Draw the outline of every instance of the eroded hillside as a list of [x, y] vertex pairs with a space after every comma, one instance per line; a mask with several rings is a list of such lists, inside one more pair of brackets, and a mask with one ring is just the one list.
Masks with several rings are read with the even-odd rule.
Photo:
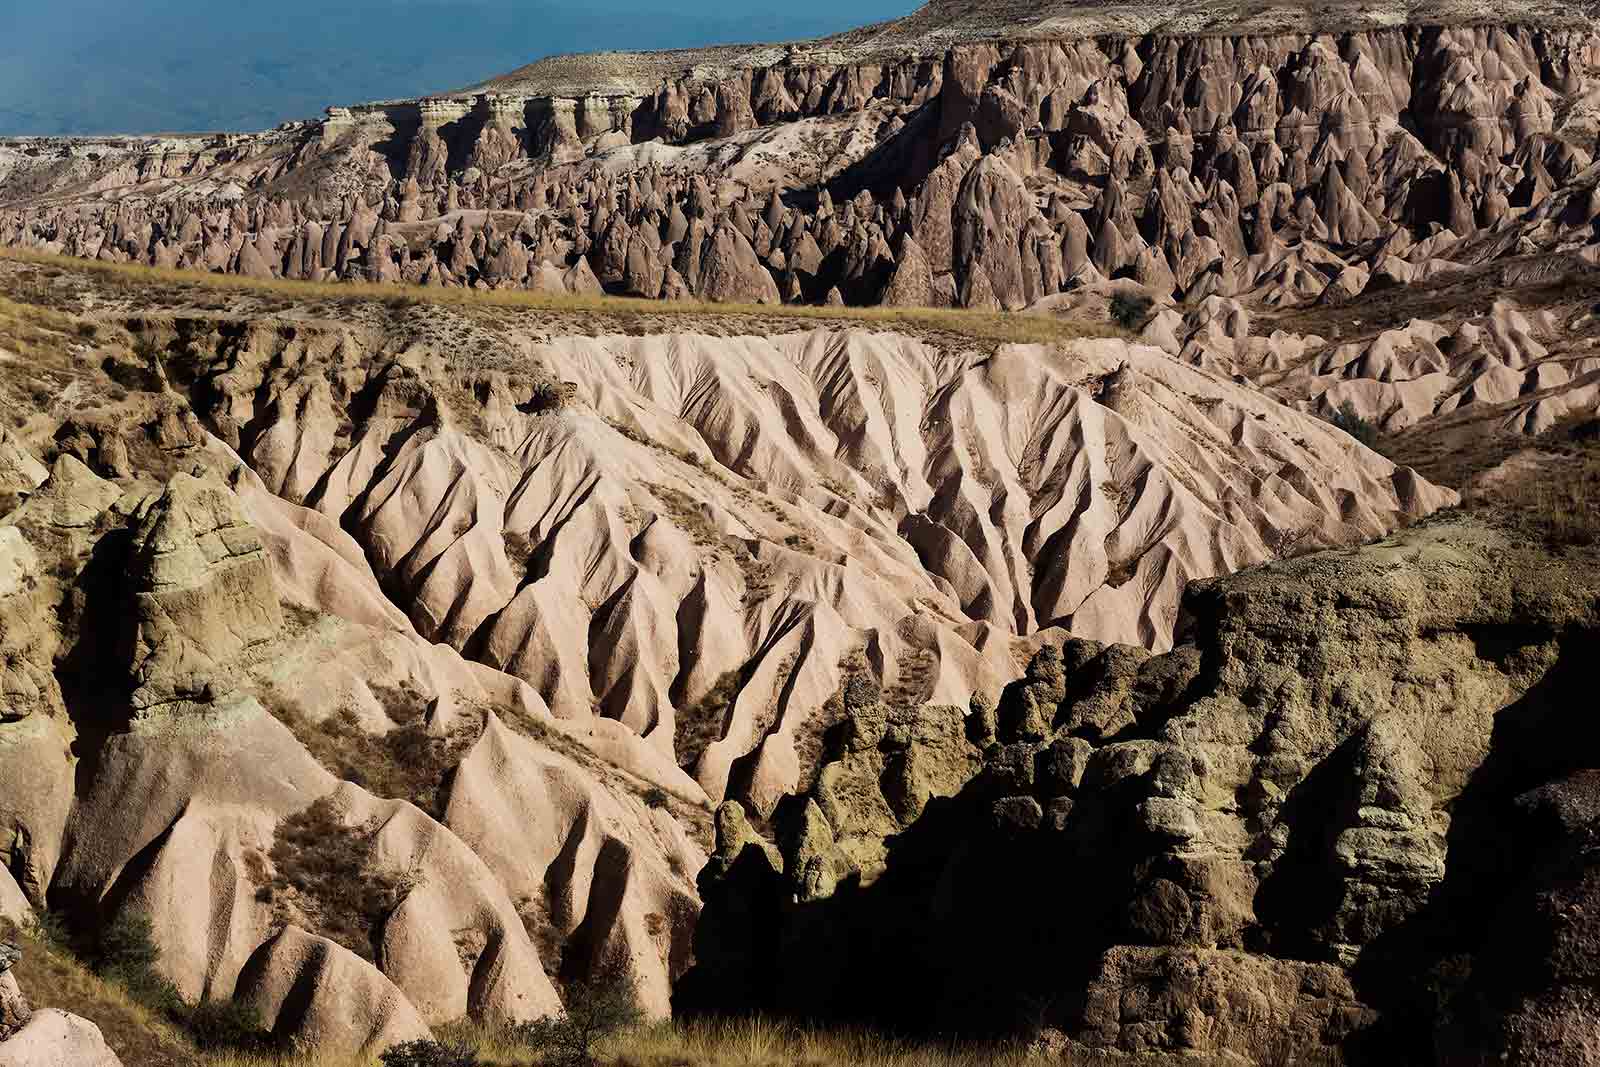
[[779, 807], [775, 847], [756, 836], [735, 804], [718, 810], [718, 847], [702, 881], [706, 904], [685, 996], [752, 1009], [921, 1029], [932, 1018], [959, 1017], [970, 1031], [1031, 1032], [1061, 1056], [1187, 1054], [1200, 1062], [1522, 1064], [1586, 1063], [1595, 1022], [1587, 992], [1596, 954], [1583, 914], [1593, 895], [1594, 728], [1586, 698], [1600, 602], [1593, 549], [1553, 554], [1518, 528], [1456, 515], [1356, 550], [1324, 552], [1191, 587], [1192, 640], [1163, 655], [1076, 639], [1041, 652], [998, 703], [906, 713], [885, 706], [869, 682], [848, 691], [846, 726], [814, 788]]
[[87, 142], [23, 140], [0, 147], [0, 241], [79, 256], [272, 277], [353, 279], [721, 301], [999, 307], [1043, 306], [1114, 279], [1131, 279], [1157, 299], [1223, 297], [1270, 307], [1340, 300], [1460, 274], [1516, 256], [1593, 254], [1596, 42], [1582, 7], [1387, 12], [1327, 7], [1311, 27], [1305, 10], [1220, 10], [1210, 25], [1188, 25], [1184, 13], [1127, 7], [1012, 12], [935, 4], [901, 22], [795, 46], [554, 58], [456, 95], [331, 109], [328, 118], [256, 135]]
[[[938, 1], [899, 21], [795, 45], [553, 58], [451, 95], [350, 107], [260, 135], [1, 142], [0, 350], [0, 919], [31, 923], [51, 965], [147, 919], [160, 973], [183, 1003], [244, 1009], [284, 1047], [363, 1064], [399, 1040], [504, 1029], [573, 1006], [588, 979], [632, 985], [651, 1019], [757, 1015], [734, 1060], [828, 1058], [793, 1021], [1005, 1043], [1004, 1062], [1572, 1064], [1594, 1058], [1589, 900], [1593, 731], [1582, 721], [1600, 526], [1599, 46], [1587, 7], [1559, 4], [1376, 6], [976, 5]], [[136, 1054], [61, 1012], [29, 1012], [0, 944], [0, 1067], [29, 1048], [109, 1067]], [[628, 1064], [723, 1062], [703, 1044], [613, 1057]]]
[[245, 290], [10, 259], [6, 272], [5, 455], [4, 740], [5, 897], [95, 928], [128, 911], [150, 916], [165, 972], [186, 999], [238, 998], [285, 1037], [314, 1026], [319, 1049], [357, 1054], [465, 1015], [492, 1023], [555, 1011], [561, 981], [622, 960], [654, 1013], [663, 1014], [690, 961], [713, 804], [735, 796], [761, 815], [813, 779], [851, 678], [870, 678], [896, 707], [992, 700], [1038, 649], [1074, 632], [1166, 650], [1186, 583], [1311, 547], [1377, 537], [1456, 499], [1322, 422], [1151, 348], [1109, 336], [1022, 343], [804, 319], [756, 333], [737, 314], [682, 321], [674, 332], [632, 336], [626, 312], [597, 312], [594, 333], [573, 332], [559, 311]]

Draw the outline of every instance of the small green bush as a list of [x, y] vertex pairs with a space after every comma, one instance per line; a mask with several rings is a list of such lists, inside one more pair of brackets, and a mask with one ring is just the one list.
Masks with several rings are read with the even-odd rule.
[[45, 910], [34, 914], [29, 932], [34, 938], [55, 949], [70, 952], [74, 947], [73, 935], [60, 912]]
[[643, 801], [648, 808], [655, 809], [663, 809], [669, 807], [670, 797], [665, 790], [659, 787], [652, 787], [643, 794]]
[[87, 962], [96, 974], [123, 987], [131, 997], [149, 1009], [173, 1018], [182, 1018], [188, 1008], [178, 991], [156, 968], [161, 953], [154, 940], [152, 924], [148, 917], [124, 909], [110, 922], [99, 929], [88, 947]]
[[474, 1049], [464, 1045], [427, 1040], [415, 1040], [393, 1046], [379, 1056], [383, 1067], [478, 1067], [480, 1061]]
[[596, 1047], [603, 1041], [639, 1026], [644, 1020], [635, 981], [618, 967], [607, 967], [599, 970], [587, 980], [569, 983], [564, 991], [564, 1008], [560, 1014], [514, 1025], [505, 1033], [506, 1040], [527, 1050], [548, 1067], [595, 1067]]
[[217, 1051], [268, 1052], [272, 1050], [272, 1039], [258, 1013], [249, 1006], [233, 999], [206, 1000], [190, 1008], [182, 1021], [198, 1048], [207, 1052]]
[[1148, 297], [1125, 293], [1118, 293], [1110, 300], [1110, 317], [1121, 327], [1130, 331], [1140, 328], [1144, 323], [1154, 303]]
[[1380, 435], [1379, 429], [1375, 423], [1359, 415], [1351, 403], [1347, 401], [1327, 420], [1369, 449], [1376, 449]]

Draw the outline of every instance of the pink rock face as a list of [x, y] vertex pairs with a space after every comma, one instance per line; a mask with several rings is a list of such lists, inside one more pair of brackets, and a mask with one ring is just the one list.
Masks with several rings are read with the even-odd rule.
[[403, 994], [371, 965], [340, 946], [290, 926], [264, 945], [245, 967], [237, 998], [254, 1009], [273, 1032], [300, 1035], [304, 1043], [325, 1055], [369, 1058], [405, 1041], [432, 1038], [429, 1029]]
[[[1185, 14], [1215, 20], [1220, 36], [1133, 36], [1117, 57], [1087, 43], [1102, 27], [1091, 12], [1057, 11], [1021, 44], [1000, 44], [966, 12], [935, 4], [866, 43], [844, 38], [833, 49], [845, 62], [734, 56], [616, 56], [588, 67], [554, 59], [456, 96], [361, 111], [228, 142], [184, 141], [184, 166], [169, 166], [177, 145], [135, 141], [96, 147], [94, 159], [0, 150], [0, 241], [107, 259], [236, 272], [250, 277], [339, 278], [554, 291], [535, 265], [548, 260], [567, 290], [747, 303], [822, 302], [835, 290], [849, 304], [934, 302], [922, 265], [969, 306], [1020, 309], [1065, 291], [1089, 263], [1103, 276], [1131, 275], [1161, 296], [1250, 295], [1269, 307], [1353, 297], [1388, 278], [1411, 283], [1435, 261], [1464, 266], [1579, 242], [1587, 225], [1593, 131], [1569, 115], [1591, 89], [1597, 63], [1593, 34], [1497, 11], [1501, 24], [1452, 26], [1408, 44], [1407, 28], [1360, 28], [1367, 14], [1339, 9], [1321, 17], [1357, 28], [1342, 38], [1277, 32], [1242, 13]], [[638, 82], [639, 92], [595, 107], [590, 90]], [[219, 179], [247, 190], [228, 206], [209, 197]], [[466, 150], [453, 156], [440, 133], [445, 122]], [[1039, 12], [1018, 10], [992, 18], [1036, 22]], [[1435, 232], [1453, 236], [1450, 248], [1423, 248]], [[1385, 246], [1398, 234], [1419, 241], [1408, 251]], [[1308, 258], [1337, 269], [1300, 269]]]
[[0, 1064], [4, 1067], [123, 1067], [122, 1062], [106, 1044], [100, 1030], [92, 1022], [58, 1010], [44, 1010], [35, 1013], [27, 1025], [8, 1039], [0, 1042]]
[[[771, 337], [552, 337], [534, 355], [567, 378], [571, 400], [552, 410], [535, 410], [508, 380], [492, 376], [473, 388], [475, 409], [448, 402], [427, 366], [366, 363], [353, 336], [340, 347], [302, 327], [291, 342], [267, 329], [204, 372], [217, 381], [263, 381], [249, 393], [220, 391], [217, 408], [250, 433], [236, 447], [275, 478], [284, 454], [300, 463], [308, 508], [285, 504], [249, 473], [234, 479], [254, 510], [286, 596], [362, 625], [407, 626], [525, 684], [559, 718], [582, 726], [598, 715], [642, 738], [666, 768], [679, 763], [707, 796], [740, 795], [766, 810], [811, 770], [822, 709], [848, 676], [842, 664], [872, 648], [884, 681], [908, 699], [957, 702], [996, 691], [1016, 668], [1007, 644], [1054, 628], [1165, 649], [1186, 582], [1271, 558], [1285, 538], [1328, 544], [1374, 535], [1453, 499], [1307, 417], [1152, 348], [1115, 341], [1005, 346], [983, 362], [900, 335], [815, 331]], [[328, 426], [357, 418], [347, 407], [257, 400], [302, 391], [308, 365], [341, 352], [368, 405], [341, 455], [321, 453]]]
[[[691, 964], [749, 984], [748, 889], [791, 919], [795, 958], [849, 959], [819, 904], [889, 874], [927, 815], [942, 854], [969, 856], [938, 820], [987, 789], [971, 818], [1005, 848], [1036, 834], [1076, 834], [1071, 889], [1117, 896], [1090, 925], [1118, 933], [1076, 962], [1083, 1012], [1072, 1040], [1104, 1050], [1250, 1056], [1280, 1034], [1292, 1049], [1331, 1050], [1373, 1021], [1345, 966], [1442, 885], [1452, 805], [1484, 752], [1486, 715], [1545, 662], [1543, 644], [1506, 658], [1473, 621], [1326, 645], [1373, 620], [1316, 562], [1298, 572], [1322, 600], [1252, 586], [1259, 565], [1384, 537], [1459, 500], [1338, 428], [1439, 440], [1537, 434], [1600, 407], [1587, 275], [1600, 260], [1593, 118], [1600, 40], [1588, 22], [1456, 4], [1423, 29], [1339, 1], [1314, 13], [938, 2], [902, 21], [795, 48], [551, 59], [461, 94], [354, 109], [264, 134], [94, 143], [0, 142], [0, 242], [91, 259], [287, 279], [526, 291], [534, 308], [319, 297], [278, 311], [143, 306], [27, 264], [0, 262], [78, 316], [57, 338], [82, 381], [0, 432], [0, 918], [61, 899], [85, 915], [148, 917], [167, 979], [189, 1000], [233, 997], [318, 1054], [363, 1058], [466, 1017], [488, 1027], [560, 1012], [566, 980], [622, 971], [652, 1018], [668, 1017]], [[1560, 901], [1587, 902], [1582, 878], [1560, 898], [1530, 892], [1519, 921], [1566, 955], [1449, 1038], [1551, 1064], [1588, 1056], [1587, 939], [1560, 925]], [[1221, 697], [1180, 701], [1203, 668], [1179, 611], [1235, 572], [1257, 609], [1229, 638]], [[338, 913], [284, 851], [311, 812], [348, 854], [348, 882], [388, 887], [357, 915]], [[44, 1010], [0, 1046], [0, 1067], [116, 1062], [80, 1021]], [[993, 341], [1024, 313], [1106, 325], [1048, 345]], [[1357, 781], [1292, 848], [1295, 789]], [[935, 957], [1026, 909], [1011, 901], [935, 929]], [[967, 318], [923, 315], [779, 317], [779, 304], [974, 310]], [[1304, 903], [1269, 878], [1298, 862], [1327, 911], [1291, 930], [1278, 915]], [[904, 911], [946, 923], [966, 882], [925, 879], [943, 895]], [[835, 986], [775, 967], [796, 1012]], [[1397, 558], [1375, 548], [1366, 592], [1386, 606]], [[648, 311], [601, 295], [723, 304]], [[1518, 453], [1483, 478], [1513, 480], [1539, 457]], [[33, 374], [32, 353], [0, 352], [0, 366]], [[1438, 582], [1463, 575], [1441, 549]]]

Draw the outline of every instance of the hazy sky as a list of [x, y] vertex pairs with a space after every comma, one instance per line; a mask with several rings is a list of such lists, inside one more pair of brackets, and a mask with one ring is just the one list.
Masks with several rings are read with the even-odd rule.
[[290, 119], [316, 117], [328, 104], [420, 95], [469, 85], [546, 55], [611, 48], [668, 48], [710, 43], [779, 40], [823, 34], [909, 13], [919, 0], [684, 0], [666, 7], [646, 0], [589, 0], [567, 5], [530, 0], [0, 0], [0, 135], [260, 129]]

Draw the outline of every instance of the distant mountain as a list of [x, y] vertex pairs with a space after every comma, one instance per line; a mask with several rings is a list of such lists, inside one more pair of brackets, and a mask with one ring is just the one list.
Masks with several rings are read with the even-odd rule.
[[685, 47], [713, 43], [788, 39], [837, 31], [872, 20], [903, 15], [912, 5], [901, 0], [828, 1], [763, 10], [690, 0], [666, 10], [624, 0], [568, 6], [518, 0], [359, 0], [333, 5], [316, 0], [282, 0], [269, 8], [195, 0], [67, 0], [49, 5], [19, 4], [0, 14], [0, 134], [78, 134], [262, 129], [290, 119], [316, 116], [329, 104], [421, 94], [455, 88], [548, 55], [600, 49]]

